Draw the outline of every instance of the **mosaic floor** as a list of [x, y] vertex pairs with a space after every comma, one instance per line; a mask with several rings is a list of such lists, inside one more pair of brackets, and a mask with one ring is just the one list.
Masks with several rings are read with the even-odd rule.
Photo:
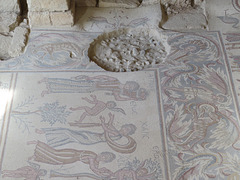
[[240, 0], [223, 0], [221, 5], [218, 0], [211, 0], [209, 11], [209, 31], [177, 32], [169, 31], [163, 32], [169, 37], [168, 42], [171, 47], [171, 51], [165, 63], [155, 68], [131, 73], [114, 73], [104, 71], [88, 59], [87, 53], [89, 45], [102, 31], [109, 31], [123, 27], [157, 27], [161, 13], [160, 7], [142, 7], [143, 11], [120, 9], [115, 8], [111, 9], [82, 8], [78, 9], [79, 13], [76, 26], [70, 29], [61, 30], [37, 29], [32, 29], [26, 53], [17, 58], [0, 63], [0, 179], [13, 180], [17, 179], [36, 180], [60, 179], [103, 180], [146, 180], [227, 179], [231, 180], [240, 179], [240, 128], [239, 124], [240, 72]]

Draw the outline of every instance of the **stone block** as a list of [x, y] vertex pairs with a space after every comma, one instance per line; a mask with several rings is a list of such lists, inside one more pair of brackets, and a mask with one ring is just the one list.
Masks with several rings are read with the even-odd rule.
[[29, 26], [27, 25], [27, 21], [26, 19], [18, 26], [16, 26], [14, 30], [8, 33], [2, 34], [0, 32], [0, 60], [4, 60], [19, 56], [24, 50], [27, 42], [27, 40], [29, 33]]
[[43, 26], [51, 26], [50, 13], [48, 12], [28, 12], [28, 15], [30, 26], [34, 27]]
[[18, 14], [20, 13], [20, 9], [19, 0], [0, 0], [0, 12], [14, 12]]
[[74, 24], [75, 7], [75, 2], [76, 1], [72, 0], [71, 5], [71, 9], [69, 11], [61, 12], [50, 12], [50, 16], [52, 24], [52, 26], [73, 26]]
[[71, 26], [74, 24], [75, 6], [75, 1], [73, 0], [71, 2], [71, 6], [70, 10], [66, 11], [59, 11], [51, 12], [47, 11], [43, 12], [29, 12], [28, 15], [31, 27], [42, 27], [61, 26]]
[[168, 19], [162, 26], [164, 29], [173, 30], [187, 30], [192, 29], [194, 30], [201, 29], [205, 30], [208, 29], [208, 25], [206, 15], [205, 15], [203, 10], [199, 8], [200, 9], [189, 9], [180, 13], [173, 15], [169, 16]]
[[193, 30], [202, 29], [208, 29], [208, 23], [207, 16], [205, 10], [205, 0], [193, 0], [195, 1], [189, 0], [161, 0], [162, 5], [163, 5], [167, 15], [167, 21], [162, 23], [161, 27], [165, 29], [176, 30], [184, 30], [195, 29]]
[[29, 11], [60, 11], [66, 11], [70, 9], [70, 0], [27, 0], [28, 4], [28, 7]]
[[76, 0], [76, 6], [79, 7], [96, 7], [96, 0]]
[[99, 0], [99, 7], [117, 7], [121, 8], [119, 7], [124, 8], [135, 8], [139, 6], [140, 4], [139, 0]]

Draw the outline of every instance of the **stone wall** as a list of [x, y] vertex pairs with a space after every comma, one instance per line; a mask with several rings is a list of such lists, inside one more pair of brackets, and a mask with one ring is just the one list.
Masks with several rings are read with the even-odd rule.
[[75, 0], [27, 0], [28, 6], [28, 17], [30, 22], [30, 26], [33, 27], [40, 27], [45, 26], [43, 27], [50, 26], [71, 26], [74, 24], [75, 4]]
[[27, 25], [27, 20], [23, 20], [22, 16], [21, 15], [20, 1], [18, 0], [0, 0], [0, 60], [6, 59], [18, 56], [24, 49], [26, 41], [27, 41], [27, 36], [29, 33]]
[[[205, 0], [0, 0], [0, 59], [4, 59], [15, 56], [23, 50], [23, 47], [15, 47], [17, 43], [17, 36], [22, 37], [22, 41], [26, 42], [28, 32], [27, 27], [28, 21], [31, 28], [40, 27], [61, 27], [66, 26], [70, 27], [74, 25], [75, 10], [75, 6], [81, 7], [85, 6], [89, 7], [110, 8], [137, 8], [141, 6], [146, 6], [154, 4], [162, 5], [163, 12], [162, 16], [165, 17], [160, 23], [160, 27], [164, 29], [171, 29], [175, 30], [180, 29], [182, 30], [187, 29], [207, 29], [207, 18], [205, 10]], [[21, 16], [24, 11], [28, 12], [28, 20], [23, 20]], [[9, 50], [13, 47], [19, 51], [13, 50]], [[26, 43], [18, 43], [22, 45]]]

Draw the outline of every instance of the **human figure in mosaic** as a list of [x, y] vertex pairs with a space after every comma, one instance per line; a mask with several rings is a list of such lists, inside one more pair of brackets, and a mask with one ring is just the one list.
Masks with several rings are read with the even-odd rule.
[[[120, 169], [114, 172], [105, 179], [118, 180], [124, 180], [128, 179], [135, 180], [155, 180], [155, 171], [151, 172], [146, 168], [144, 167], [145, 163], [145, 161], [144, 161], [136, 168], [130, 168], [128, 167]], [[102, 180], [102, 177], [97, 176], [93, 174], [86, 173], [68, 174], [64, 174], [60, 172], [55, 171], [51, 171], [50, 174], [51, 177], [60, 177], [64, 178], [71, 177], [79, 178], [88, 177], [92, 179], [98, 180]]]
[[84, 110], [84, 111], [80, 117], [80, 118], [77, 122], [81, 123], [86, 117], [87, 116], [96, 116], [100, 113], [106, 109], [108, 109], [112, 111], [120, 112], [124, 114], [125, 114], [124, 110], [116, 107], [116, 103], [113, 101], [109, 101], [105, 103], [102, 101], [98, 100], [96, 96], [94, 95], [90, 95], [92, 98], [92, 100], [91, 100], [86, 97], [82, 98], [84, 100], [91, 104], [95, 104], [94, 105], [93, 107], [84, 106], [80, 106], [75, 108], [71, 107], [70, 110], [75, 111], [80, 110]]
[[[101, 123], [104, 130], [104, 135], [106, 139], [107, 144], [114, 150], [120, 153], [131, 153], [135, 151], [137, 146], [137, 144], [135, 140], [130, 136], [128, 134], [133, 130], [134, 126], [136, 131], [136, 127], [133, 125], [122, 126], [122, 128], [118, 131], [113, 125], [114, 115], [110, 113], [109, 114], [109, 119], [110, 117], [108, 124], [104, 121], [106, 121], [104, 117], [102, 116], [100, 116]], [[120, 135], [125, 137], [126, 139], [127, 137], [128, 143], [124, 144], [119, 144], [110, 137], [113, 136]]]
[[107, 95], [111, 95], [114, 96], [115, 100], [118, 101], [130, 101], [128, 100], [140, 101], [145, 100], [147, 96], [147, 92], [145, 88], [140, 88], [140, 85], [135, 81], [128, 81], [124, 84], [123, 84], [116, 78], [110, 76], [104, 75], [100, 75], [92, 77], [87, 76], [83, 75], [79, 75], [79, 76], [71, 78], [72, 79], [56, 78], [45, 78], [38, 82], [41, 83], [45, 82], [48, 91], [44, 91], [41, 93], [42, 97], [46, 94], [55, 93], [91, 93], [97, 91], [102, 91], [106, 92]]
[[7, 177], [12, 178], [25, 178], [25, 180], [40, 180], [40, 176], [45, 176], [47, 173], [47, 171], [43, 169], [42, 168], [41, 170], [39, 165], [34, 163], [28, 162], [30, 166], [26, 166], [19, 168], [15, 170], [6, 170], [2, 171], [3, 176], [2, 176], [3, 178]]
[[97, 154], [91, 151], [86, 150], [66, 149], [55, 149], [46, 144], [42, 142], [38, 141], [36, 146], [35, 149], [33, 159], [38, 162], [55, 165], [60, 165], [71, 164], [79, 161], [90, 166], [88, 167], [96, 174], [100, 176], [108, 176], [113, 173], [112, 172], [104, 167], [100, 168], [99, 165], [100, 162], [110, 163], [114, 160], [116, 156], [113, 153], [109, 152], [103, 152], [99, 154]]
[[[105, 118], [101, 116], [101, 123], [89, 123], [79, 124], [86, 127], [98, 127], [98, 126], [103, 128], [104, 132], [99, 133], [99, 132], [88, 131], [82, 130], [73, 130], [66, 128], [48, 128], [36, 129], [36, 133], [41, 134], [45, 134], [48, 145], [52, 147], [57, 147], [71, 143], [77, 143], [85, 145], [92, 145], [100, 143], [106, 143], [114, 150], [121, 153], [131, 153], [135, 151], [137, 145], [135, 140], [129, 136], [135, 133], [136, 129], [136, 126], [132, 124], [125, 124], [118, 130], [113, 126], [114, 114], [113, 116], [110, 112], [109, 115], [110, 120], [106, 125]], [[122, 139], [125, 138], [128, 140], [128, 143], [122, 145], [117, 143], [117, 141]], [[70, 123], [70, 125], [75, 126], [76, 123]], [[31, 143], [30, 141], [29, 144]]]

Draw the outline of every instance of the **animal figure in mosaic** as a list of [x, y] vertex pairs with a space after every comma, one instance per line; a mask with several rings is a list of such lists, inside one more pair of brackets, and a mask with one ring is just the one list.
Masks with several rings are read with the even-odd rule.
[[227, 15], [227, 10], [225, 10], [225, 15], [224, 16], [220, 16], [216, 17], [218, 18], [223, 22], [227, 24], [231, 24], [233, 28], [237, 28], [240, 26], [236, 26], [239, 24], [239, 19], [234, 17], [230, 15]]
[[[183, 150], [195, 152], [194, 148], [198, 145], [211, 148], [220, 149], [228, 147], [232, 147], [236, 150], [240, 150], [238, 143], [240, 139], [240, 129], [238, 124], [232, 113], [226, 109], [221, 108], [219, 109], [216, 105], [208, 103], [190, 103], [184, 106], [177, 107], [174, 112], [169, 123], [169, 138], [175, 145]], [[204, 139], [208, 137], [212, 139], [211, 142]]]
[[112, 95], [115, 99], [117, 101], [130, 101], [128, 100], [140, 101], [145, 100], [147, 96], [147, 92], [145, 88], [140, 88], [140, 85], [135, 81], [128, 81], [124, 84], [122, 83], [116, 78], [110, 76], [104, 75], [100, 75], [92, 77], [83, 75], [79, 75], [79, 76], [71, 78], [72, 79], [58, 78], [45, 78], [38, 82], [41, 83], [45, 82], [48, 91], [44, 91], [41, 93], [42, 97], [46, 94], [55, 93], [91, 93], [97, 91], [102, 91], [107, 92], [108, 95]]
[[107, 24], [108, 25], [112, 28], [116, 25], [109, 23], [111, 22], [108, 22], [107, 18], [103, 17], [99, 16], [101, 17], [97, 17], [91, 16], [88, 18], [88, 21], [92, 23], [91, 27], [92, 29], [95, 24], [98, 28], [102, 29], [101, 28], [99, 25], [103, 24]]
[[45, 176], [47, 173], [47, 171], [43, 169], [40, 169], [40, 166], [37, 164], [31, 162], [27, 162], [29, 163], [29, 166], [25, 166], [17, 169], [15, 170], [3, 170], [2, 172], [3, 176], [1, 177], [6, 178], [4, 177], [13, 178], [25, 178], [25, 180], [40, 180], [40, 176]]
[[191, 114], [191, 121], [188, 127], [190, 127], [186, 132], [186, 130], [183, 132], [179, 130], [175, 131], [178, 125], [177, 125], [180, 118], [180, 112], [176, 111], [174, 116], [173, 117], [169, 127], [169, 135], [170, 139], [174, 142], [176, 146], [181, 147], [185, 150], [188, 150], [193, 151], [193, 147], [198, 143], [204, 140], [210, 127], [219, 122], [221, 117], [218, 115], [218, 111], [216, 106], [209, 104], [200, 104], [196, 105], [194, 102], [193, 104], [189, 104], [184, 108], [185, 112]]
[[131, 21], [127, 24], [126, 25], [123, 23], [120, 24], [121, 27], [128, 27], [135, 28], [136, 27], [148, 25], [149, 24], [147, 24], [149, 20], [150, 22], [150, 19], [146, 17], [141, 18], [135, 19]]
[[34, 152], [34, 156], [33, 157], [35, 161], [48, 164], [55, 165], [60, 165], [71, 164], [77, 162], [81, 162], [90, 166], [88, 167], [96, 174], [102, 177], [106, 177], [112, 174], [112, 172], [106, 168], [104, 167], [100, 168], [99, 165], [100, 162], [110, 163], [114, 160], [116, 156], [112, 153], [108, 152], [103, 152], [99, 154], [97, 154], [91, 151], [86, 150], [66, 149], [55, 149], [42, 142], [38, 141]]
[[189, 158], [183, 159], [182, 155], [184, 154], [180, 153], [178, 156], [180, 162], [179, 163], [183, 165], [177, 169], [176, 172], [174, 179], [180, 180], [191, 179], [192, 177], [196, 177], [194, 178], [199, 179], [202, 174], [204, 178], [216, 178], [215, 172], [214, 174], [213, 172], [211, 173], [207, 172], [208, 170], [209, 169], [215, 165], [217, 165], [218, 161], [220, 161], [218, 156], [214, 154], [206, 153], [199, 154]]
[[82, 98], [82, 99], [91, 104], [95, 104], [94, 105], [93, 107], [83, 106], [78, 107], [74, 108], [71, 107], [70, 110], [75, 111], [79, 110], [83, 110], [86, 112], [83, 112], [78, 121], [75, 121], [80, 123], [88, 116], [96, 116], [102, 112], [106, 109], [117, 112], [121, 112], [122, 114], [126, 114], [124, 110], [116, 107], [116, 103], [113, 101], [109, 101], [105, 103], [105, 102], [98, 100], [96, 96], [94, 95], [90, 95], [92, 99], [93, 100], [91, 100], [86, 97]]
[[[225, 79], [224, 79], [222, 74], [219, 72], [211, 68], [206, 67], [202, 68], [197, 67], [194, 65], [190, 66], [192, 70], [180, 72], [177, 71], [173, 73], [166, 71], [165, 74], [167, 77], [163, 82], [163, 87], [165, 95], [170, 99], [180, 102], [189, 102], [193, 100], [199, 100], [203, 102], [214, 102], [223, 103], [227, 101], [227, 97], [229, 92], [228, 90], [228, 86]], [[189, 83], [183, 87], [179, 86], [173, 86], [173, 84], [177, 84], [181, 83], [180, 80], [182, 78], [186, 78], [187, 76], [192, 83], [191, 87], [188, 85]], [[199, 80], [196, 82], [192, 81], [192, 80], [196, 79], [196, 75]]]
[[39, 58], [43, 59], [44, 57], [49, 56], [52, 60], [54, 59], [53, 55], [54, 53], [63, 52], [68, 52], [70, 58], [76, 58], [80, 53], [80, 52], [84, 53], [83, 52], [79, 47], [79, 46], [73, 43], [69, 42], [65, 42], [61, 43], [58, 43], [46, 44], [39, 46], [38, 46], [33, 49], [33, 53], [39, 56]]

